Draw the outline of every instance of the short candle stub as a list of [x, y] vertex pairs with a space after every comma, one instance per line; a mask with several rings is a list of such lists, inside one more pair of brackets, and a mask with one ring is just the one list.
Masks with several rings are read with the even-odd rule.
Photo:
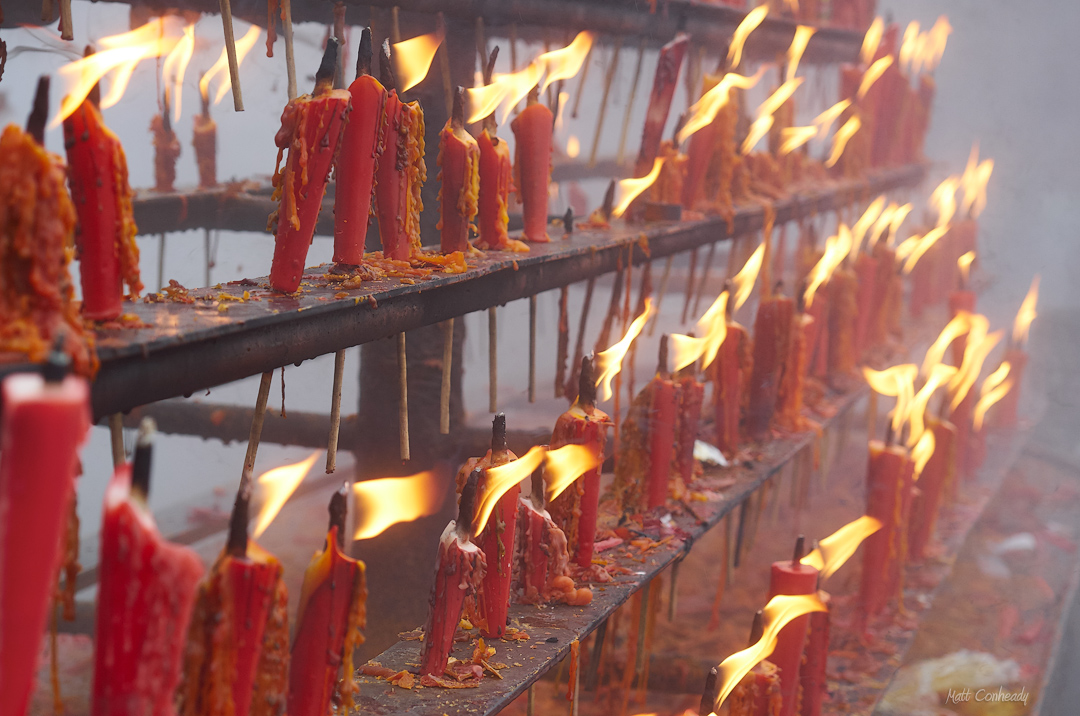
[[797, 538], [794, 550], [792, 562], [792, 566], [798, 566], [803, 558], [806, 554], [806, 543], [804, 535], [799, 535]]
[[358, 77], [371, 74], [371, 64], [373, 56], [373, 47], [370, 27], [364, 27], [361, 32], [361, 36], [357, 51], [356, 76]]
[[380, 82], [387, 92], [391, 91], [396, 89], [396, 81], [393, 71], [391, 57], [391, 52], [389, 40], [384, 40], [379, 56], [380, 68]]
[[63, 350], [63, 346], [64, 342], [63, 335], [59, 335], [56, 339], [47, 359], [42, 368], [42, 375], [46, 383], [55, 384], [62, 382], [69, 372], [71, 364], [71, 359]]
[[759, 610], [755, 613], [748, 641], [748, 646], [752, 646], [762, 639], [764, 631], [764, 617], [763, 610]]
[[248, 539], [248, 530], [250, 499], [253, 487], [250, 473], [245, 470], [239, 487], [230, 519], [229, 530], [226, 546], [226, 553], [235, 558], [246, 558]]
[[320, 65], [315, 76], [315, 84], [317, 89], [321, 85], [332, 84], [336, 72], [339, 47], [339, 41], [333, 37], [328, 37], [326, 47]]
[[710, 668], [705, 684], [699, 708], [699, 716], [707, 716], [713, 712], [717, 696], [718, 668], [714, 666]]
[[582, 357], [579, 375], [578, 397], [577, 402], [584, 407], [595, 407], [596, 400], [595, 357], [591, 354]]
[[456, 522], [456, 530], [460, 538], [468, 539], [474, 517], [476, 500], [479, 482], [483, 473], [483, 468], [476, 468], [470, 475], [461, 493], [458, 514]]
[[44, 146], [44, 136], [49, 110], [49, 99], [50, 79], [49, 75], [41, 75], [39, 79], [33, 102], [32, 109], [27, 121], [26, 130], [38, 144]]
[[153, 445], [156, 434], [156, 424], [153, 418], [147, 417], [142, 420], [140, 425], [134, 454], [132, 459], [131, 486], [132, 492], [140, 495], [144, 501], [148, 498]]
[[506, 418], [505, 413], [499, 413], [494, 416], [492, 427], [492, 434], [491, 447], [492, 455], [508, 450], [506, 434]]
[[346, 518], [348, 509], [347, 498], [349, 490], [349, 485], [346, 481], [332, 496], [328, 507], [329, 515], [329, 528], [337, 528], [336, 538], [338, 543], [339, 548], [344, 548], [344, 535]]

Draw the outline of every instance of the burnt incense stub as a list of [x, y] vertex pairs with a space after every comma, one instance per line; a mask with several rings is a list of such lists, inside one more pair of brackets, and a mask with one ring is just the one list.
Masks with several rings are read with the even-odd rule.
[[145, 501], [149, 495], [150, 474], [154, 439], [156, 434], [156, 423], [153, 418], [147, 417], [142, 420], [132, 461], [131, 484], [131, 492], [139, 494]]
[[379, 80], [387, 92], [389, 92], [396, 89], [396, 79], [393, 72], [391, 57], [391, 52], [389, 40], [384, 40], [379, 56], [380, 70], [380, 75]]
[[315, 83], [317, 88], [321, 84], [332, 83], [336, 73], [339, 48], [339, 41], [333, 37], [329, 37], [322, 58], [320, 65], [315, 76]]
[[748, 641], [748, 646], [752, 646], [762, 639], [764, 631], [764, 617], [763, 610], [759, 610], [755, 613]]
[[344, 548], [344, 538], [345, 524], [348, 510], [347, 497], [349, 490], [349, 483], [345, 482], [332, 496], [328, 507], [329, 515], [329, 529], [337, 528], [337, 540], [339, 548]]
[[44, 75], [39, 78], [31, 112], [27, 121], [26, 130], [38, 144], [44, 146], [44, 136], [46, 124], [48, 119], [50, 79], [49, 75]]
[[582, 357], [580, 368], [579, 377], [578, 396], [577, 401], [582, 406], [595, 407], [596, 397], [595, 359], [592, 353]]
[[238, 489], [232, 513], [230, 517], [229, 530], [226, 546], [226, 552], [231, 556], [237, 558], [246, 557], [248, 540], [248, 529], [250, 506], [250, 499], [253, 487], [250, 473], [245, 471]]
[[361, 36], [357, 51], [356, 76], [371, 75], [371, 65], [373, 57], [373, 47], [370, 27], [364, 27], [361, 32]]
[[795, 566], [799, 565], [806, 554], [805, 536], [800, 534], [797, 538], [793, 554], [792, 564]]
[[506, 417], [504, 413], [499, 413], [494, 416], [492, 427], [492, 434], [491, 447], [492, 455], [508, 450], [506, 434]]
[[456, 523], [456, 530], [460, 536], [467, 538], [470, 534], [475, 512], [475, 506], [479, 482], [483, 474], [483, 468], [478, 468], [473, 470], [461, 492]]
[[707, 716], [713, 712], [716, 699], [718, 695], [718, 668], [714, 666], [710, 670], [706, 678], [706, 681], [698, 711], [699, 716]]

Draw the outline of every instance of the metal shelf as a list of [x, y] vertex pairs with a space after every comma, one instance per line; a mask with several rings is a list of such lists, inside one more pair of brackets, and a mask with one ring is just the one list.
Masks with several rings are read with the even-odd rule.
[[[758, 204], [738, 208], [731, 229], [722, 218], [635, 226], [619, 225], [607, 231], [577, 231], [570, 239], [532, 245], [529, 253], [488, 252], [463, 274], [438, 274], [410, 285], [394, 278], [364, 283], [361, 288], [343, 291], [323, 278], [324, 266], [310, 271], [298, 295], [280, 295], [267, 288], [267, 278], [236, 282], [213, 288], [191, 290], [195, 303], [127, 303], [124, 310], [138, 317], [148, 327], [99, 329], [96, 334], [101, 367], [91, 391], [95, 418], [167, 398], [182, 396], [304, 360], [550, 290], [612, 271], [631, 253], [635, 264], [761, 230], [764, 211]], [[879, 172], [864, 180], [839, 182], [795, 194], [774, 204], [777, 224], [824, 211], [889, 190], [917, 185], [925, 176], [925, 166], [913, 165]], [[234, 299], [249, 290], [252, 300], [218, 302], [221, 293]]]

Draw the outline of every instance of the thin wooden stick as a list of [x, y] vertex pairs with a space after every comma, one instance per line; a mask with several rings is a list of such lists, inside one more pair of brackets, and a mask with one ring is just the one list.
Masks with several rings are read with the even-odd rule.
[[391, 43], [394, 44], [401, 42], [401, 38], [399, 16], [399, 7], [394, 5], [391, 9]]
[[450, 318], [442, 323], [444, 344], [443, 349], [443, 357], [440, 399], [440, 434], [449, 434], [449, 408], [451, 389], [451, 374], [453, 354], [453, 343], [454, 319]]
[[646, 48], [646, 41], [644, 37], [640, 39], [638, 55], [630, 90], [623, 119], [620, 135], [616, 160], [617, 164], [621, 165], [625, 157], [625, 151], [630, 121], [638, 86], [642, 72], [643, 64], [643, 60]]
[[[483, 70], [488, 65], [488, 56], [486, 44], [485, 31], [483, 17], [477, 16], [475, 26], [475, 36], [480, 66]], [[491, 83], [485, 79], [485, 84]]]
[[498, 409], [497, 406], [497, 309], [494, 305], [488, 308], [489, 370], [489, 412], [496, 413]]
[[568, 397], [572, 394], [576, 396], [575, 388], [577, 384], [581, 361], [583, 354], [585, 333], [595, 285], [596, 277], [592, 275], [587, 281], [586, 290], [576, 337], [574, 353], [570, 366], [570, 376], [566, 384], [567, 388], [565, 392]]
[[112, 456], [114, 469], [122, 465], [126, 461], [126, 457], [123, 439], [123, 425], [121, 413], [114, 413], [109, 416], [108, 421], [110, 436]]
[[[219, 0], [219, 6], [222, 18], [225, 44], [229, 67], [231, 87], [234, 103], [234, 111], [239, 112], [244, 111], [235, 43], [232, 14], [230, 0]], [[292, 56], [292, 32], [290, 0], [281, 0], [281, 7], [282, 17], [285, 29], [285, 38], [290, 91], [289, 100], [294, 99], [296, 95], [295, 72]]]
[[60, 0], [60, 23], [59, 28], [61, 35], [61, 39], [68, 41], [73, 41], [73, 28], [72, 21], [71, 0]]
[[[285, 48], [287, 76], [287, 89], [289, 102], [297, 98], [297, 82], [295, 64], [293, 37], [293, 29], [291, 5], [291, 0], [280, 0], [280, 7], [283, 26], [283, 33]], [[238, 67], [233, 82], [234, 104], [239, 96], [238, 73]], [[236, 111], [243, 111], [242, 103]], [[230, 73], [234, 65], [230, 60]], [[229, 0], [219, 0], [224, 4]]]
[[592, 45], [586, 55], [581, 69], [579, 82], [576, 89], [574, 103], [571, 115], [572, 118], [577, 118], [580, 103], [582, 95], [587, 79], [588, 72], [591, 62], [592, 55], [595, 45]]
[[699, 315], [699, 309], [702, 296], [705, 291], [716, 247], [716, 242], [710, 244], [707, 254], [704, 267], [698, 284], [693, 306], [693, 315]]
[[[447, 114], [451, 116], [452, 112], [454, 99], [454, 87], [451, 76], [449, 52], [449, 41], [444, 39], [437, 51], [440, 59], [440, 64]], [[441, 13], [437, 15], [437, 24], [439, 28], [446, 37], [445, 23]]]
[[158, 282], [159, 290], [163, 289], [165, 285], [164, 276], [165, 257], [166, 247], [166, 233], [161, 233], [159, 241], [158, 272]]
[[262, 374], [249, 435], [249, 440], [243, 467], [243, 476], [252, 476], [260, 440], [273, 373], [273, 371], [268, 371]]
[[589, 159], [588, 166], [592, 167], [596, 165], [596, 160], [611, 87], [617, 70], [622, 41], [621, 35], [616, 39], [609, 65], [605, 76], [603, 93], [599, 111], [597, 115], [597, 121], [592, 148]]
[[336, 457], [340, 428], [340, 411], [344, 364], [345, 360], [345, 350], [338, 350], [335, 355], [335, 360], [330, 417], [330, 431], [328, 439], [328, 447], [325, 472], [331, 475], [336, 469]]
[[204, 233], [205, 271], [205, 286], [207, 287], [211, 286], [211, 241], [210, 228], [205, 228]]
[[529, 351], [528, 374], [528, 401], [535, 404], [536, 396], [536, 327], [537, 297], [534, 295], [529, 297]]
[[568, 286], [563, 286], [560, 290], [560, 296], [558, 306], [557, 347], [557, 357], [556, 372], [554, 384], [554, 394], [556, 398], [563, 397], [566, 378], [566, 364], [569, 338], [568, 315]]
[[534, 684], [533, 684], [528, 687], [527, 696], [527, 716], [534, 716], [535, 699]]
[[512, 73], [517, 71], [517, 30], [516, 23], [511, 23], [509, 33], [510, 55], [510, 68]]
[[648, 334], [650, 337], [653, 335], [660, 316], [662, 301], [665, 294], [674, 256], [670, 254], [666, 260], [655, 302], [654, 315], [650, 323]]
[[399, 434], [400, 456], [403, 461], [410, 460], [410, 454], [408, 411], [407, 363], [406, 348], [406, 337], [404, 332], [398, 334], [397, 341], [398, 349], [399, 387]]
[[667, 619], [670, 622], [674, 621], [677, 608], [677, 586], [680, 567], [682, 559], [678, 559], [672, 564], [671, 571], [671, 578], [669, 592]]
[[697, 248], [691, 249], [690, 260], [689, 275], [686, 288], [686, 292], [684, 306], [682, 312], [680, 323], [685, 325], [694, 291], [693, 291], [697, 260]]

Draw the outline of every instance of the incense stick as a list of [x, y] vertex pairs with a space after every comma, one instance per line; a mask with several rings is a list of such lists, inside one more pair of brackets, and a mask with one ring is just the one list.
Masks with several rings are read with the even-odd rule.
[[[291, 5], [291, 0], [280, 0], [280, 7], [283, 24], [283, 34], [285, 46], [287, 77], [287, 89], [289, 102], [297, 98], [297, 82], [295, 64], [293, 37], [293, 29]], [[233, 81], [234, 103], [239, 95], [238, 72], [238, 67]], [[234, 65], [233, 60], [235, 49], [230, 54], [230, 72], [232, 73]], [[220, 0], [224, 4], [230, 0]], [[242, 104], [237, 111], [243, 110]], [[231, 36], [231, 28], [228, 35]]]
[[440, 434], [449, 434], [449, 408], [451, 389], [451, 375], [453, 352], [454, 317], [442, 322], [443, 336], [443, 354], [442, 375], [440, 397]]
[[404, 462], [410, 459], [408, 411], [407, 367], [406, 344], [406, 337], [404, 332], [398, 334], [397, 341], [398, 351], [399, 385], [399, 435], [400, 457]]
[[[449, 42], [444, 39], [437, 50], [440, 60], [440, 64], [447, 114], [452, 116], [453, 112], [455, 89], [452, 79], [451, 74], [449, 54]], [[437, 28], [440, 30], [444, 38], [446, 37], [445, 24], [442, 13], [438, 13], [436, 17]]]
[[695, 316], [699, 315], [699, 309], [702, 296], [705, 291], [716, 247], [716, 242], [710, 244], [707, 254], [704, 267], [698, 284], [693, 306], [692, 312]]
[[601, 103], [597, 117], [597, 121], [592, 148], [588, 163], [588, 167], [594, 167], [596, 163], [596, 158], [599, 145], [611, 87], [617, 70], [622, 41], [621, 35], [616, 39], [608, 69], [605, 77]]
[[587, 80], [588, 71], [591, 63], [591, 59], [595, 44], [591, 45], [586, 55], [580, 73], [580, 79], [575, 92], [574, 104], [571, 114], [571, 118], [577, 119], [580, 102], [583, 90]]
[[[164, 278], [165, 250], [166, 250], [166, 233], [161, 233], [159, 239], [158, 273], [158, 280], [159, 290], [163, 289], [165, 285]], [[168, 111], [166, 108], [166, 115]]]
[[493, 413], [497, 413], [497, 309], [494, 305], [488, 308], [489, 369], [489, 412]]
[[114, 413], [109, 416], [108, 421], [110, 435], [111, 449], [114, 469], [125, 463], [126, 458], [123, 439], [123, 426], [121, 413]]
[[595, 285], [596, 277], [592, 275], [587, 281], [586, 292], [582, 308], [580, 321], [578, 327], [573, 358], [571, 364], [571, 374], [566, 384], [570, 388], [564, 391], [568, 397], [574, 392], [573, 387], [577, 385], [581, 362], [583, 355], [585, 333]]
[[248, 476], [252, 475], [261, 436], [273, 371], [268, 371], [262, 374], [249, 435], [249, 440], [244, 462], [242, 476]]
[[336, 471], [336, 457], [340, 427], [340, 410], [345, 354], [345, 350], [338, 350], [335, 355], [335, 360], [330, 418], [330, 431], [328, 441], [327, 457], [325, 470], [328, 475]]
[[690, 259], [689, 275], [686, 287], [686, 293], [680, 323], [685, 326], [694, 291], [693, 290], [695, 276], [696, 272], [697, 256], [697, 246], [691, 250]]
[[[232, 14], [230, 0], [219, 0], [219, 7], [221, 12], [234, 106], [236, 112], [244, 111], [235, 43]], [[292, 56], [292, 33], [290, 0], [282, 0], [281, 9], [285, 30], [287, 61], [289, 76], [290, 100], [296, 97], [295, 71]]]
[[660, 316], [663, 297], [664, 297], [673, 261], [674, 255], [669, 255], [666, 260], [658, 291], [656, 295], [655, 312], [650, 324], [648, 334], [649, 338], [653, 335]]
[[556, 372], [554, 384], [554, 398], [563, 397], [566, 379], [566, 364], [569, 338], [568, 331], [568, 286], [563, 286], [560, 290], [560, 296], [558, 306], [557, 345]]
[[646, 49], [646, 41], [644, 37], [640, 40], [638, 55], [633, 77], [624, 115], [620, 136], [616, 158], [616, 162], [619, 166], [623, 163], [625, 156], [625, 150], [632, 110], [633, 108], [638, 86], [642, 71], [644, 54]]

